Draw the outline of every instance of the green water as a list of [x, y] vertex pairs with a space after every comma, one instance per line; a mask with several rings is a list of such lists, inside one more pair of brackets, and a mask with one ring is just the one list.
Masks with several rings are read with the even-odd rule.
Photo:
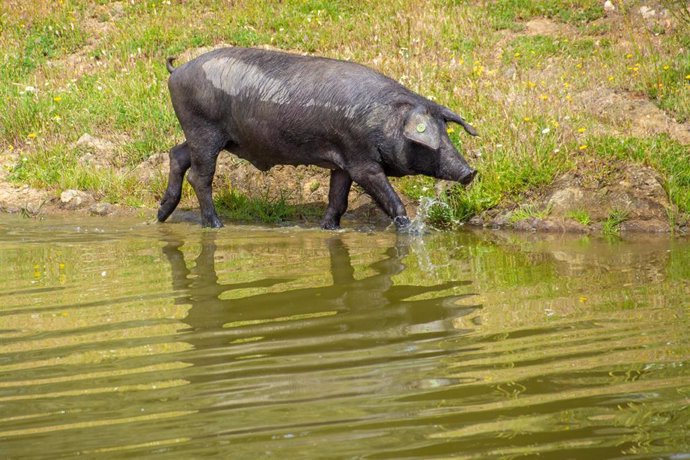
[[334, 233], [294, 228], [270, 229], [236, 226], [210, 232], [185, 223], [159, 225], [103, 219], [39, 221], [0, 216], [0, 458], [279, 458], [555, 458], [690, 458], [690, 245], [687, 241], [649, 237], [616, 242], [576, 237], [463, 232], [405, 236], [383, 231]]

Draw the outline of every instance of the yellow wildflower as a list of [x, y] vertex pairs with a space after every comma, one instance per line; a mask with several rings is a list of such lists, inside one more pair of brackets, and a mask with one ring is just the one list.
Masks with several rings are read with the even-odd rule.
[[450, 134], [454, 133], [455, 131], [455, 129], [453, 127], [449, 126], [447, 128], [447, 133]]
[[53, 98], [54, 102], [58, 103], [63, 99], [59, 96], [56, 96]]
[[581, 127], [577, 129], [578, 133], [584, 133], [586, 130], [586, 128], [582, 127]]
[[27, 136], [29, 139], [33, 139], [37, 137], [37, 134], [34, 132], [32, 132], [27, 135]]
[[586, 150], [589, 147], [585, 144], [579, 146], [579, 150], [582, 151]]
[[629, 53], [625, 55], [626, 59], [630, 59], [634, 56], [630, 53]]
[[531, 118], [529, 117], [525, 117], [522, 119], [526, 122], [530, 122], [531, 120]]
[[669, 70], [670, 68], [670, 66], [668, 65], [664, 65], [663, 68], [663, 70]]

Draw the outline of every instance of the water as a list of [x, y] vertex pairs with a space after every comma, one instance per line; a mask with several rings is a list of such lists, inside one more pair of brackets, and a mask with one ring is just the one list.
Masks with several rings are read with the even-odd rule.
[[333, 233], [293, 228], [269, 229], [237, 226], [211, 232], [185, 223], [159, 225], [101, 219], [36, 221], [2, 216], [0, 222], [0, 458], [326, 458], [670, 458], [690, 458], [690, 245], [687, 241], [646, 237], [620, 243], [576, 237], [459, 232], [417, 236], [349, 231]]

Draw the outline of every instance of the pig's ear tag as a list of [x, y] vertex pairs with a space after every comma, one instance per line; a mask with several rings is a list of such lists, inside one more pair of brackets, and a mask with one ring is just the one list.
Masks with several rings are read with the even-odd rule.
[[439, 123], [423, 108], [413, 108], [408, 114], [403, 129], [403, 135], [411, 141], [424, 146], [432, 150], [436, 150], [440, 147], [441, 137]]

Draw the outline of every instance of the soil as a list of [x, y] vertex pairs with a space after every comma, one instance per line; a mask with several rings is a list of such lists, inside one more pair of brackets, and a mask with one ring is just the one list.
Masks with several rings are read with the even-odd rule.
[[[600, 162], [595, 163], [582, 163], [553, 182], [550, 186], [528, 198], [522, 203], [498, 207], [470, 220], [473, 225], [496, 228], [510, 228], [527, 231], [590, 233], [602, 233], [605, 222], [616, 214], [621, 221], [617, 229], [622, 232], [667, 233], [674, 231], [681, 233], [687, 232], [687, 222], [670, 202], [664, 188], [662, 179], [655, 170], [646, 166], [618, 161], [610, 161], [604, 165]], [[520, 218], [518, 211], [528, 208], [536, 211], [532, 217]], [[670, 220], [670, 216], [676, 216], [673, 226]], [[578, 217], [587, 216], [586, 220]]]

